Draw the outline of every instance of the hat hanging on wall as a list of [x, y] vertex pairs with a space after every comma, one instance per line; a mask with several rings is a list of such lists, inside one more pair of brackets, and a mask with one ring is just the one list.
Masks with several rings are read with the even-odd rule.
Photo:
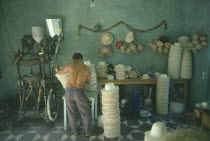
[[99, 51], [100, 56], [107, 57], [111, 55], [113, 51], [111, 46], [106, 46], [102, 45], [99, 49], [98, 51]]
[[135, 36], [134, 36], [133, 32], [128, 32], [125, 39], [126, 42], [129, 43], [133, 41], [134, 41]]
[[110, 45], [113, 41], [113, 36], [109, 33], [103, 33], [100, 37], [100, 42], [104, 45]]

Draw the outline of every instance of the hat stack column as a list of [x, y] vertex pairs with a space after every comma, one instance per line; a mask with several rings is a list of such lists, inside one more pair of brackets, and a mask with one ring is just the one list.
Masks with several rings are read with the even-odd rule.
[[179, 43], [181, 44], [184, 49], [182, 56], [181, 65], [181, 70], [180, 77], [184, 79], [191, 79], [192, 77], [192, 56], [191, 52], [188, 48], [188, 44], [189, 44], [190, 37], [186, 36], [182, 36], [178, 38]]
[[85, 86], [85, 90], [88, 91], [95, 91], [97, 88], [97, 78], [96, 74], [95, 65], [94, 64], [90, 64], [92, 63], [88, 60], [89, 61], [85, 61], [84, 64], [88, 66], [91, 72], [91, 80], [90, 85]]
[[169, 85], [170, 81], [169, 77], [165, 74], [162, 74], [158, 77], [157, 82], [157, 86], [156, 101], [156, 112], [159, 114], [167, 114], [168, 112], [169, 96]]
[[113, 85], [115, 84], [111, 83], [107, 83], [103, 89], [101, 90], [102, 94], [102, 111], [104, 122], [104, 136], [111, 139], [116, 138], [120, 136], [120, 120], [119, 103], [119, 87]]
[[116, 73], [116, 79], [118, 80], [122, 80], [126, 78], [126, 72], [125, 74], [126, 70], [126, 66], [125, 66], [121, 64], [117, 64], [119, 65], [115, 65], [114, 68], [114, 69]]
[[174, 43], [176, 44], [172, 45], [169, 53], [168, 62], [168, 75], [172, 78], [179, 78], [180, 74], [181, 61], [182, 53], [183, 50], [180, 43]]

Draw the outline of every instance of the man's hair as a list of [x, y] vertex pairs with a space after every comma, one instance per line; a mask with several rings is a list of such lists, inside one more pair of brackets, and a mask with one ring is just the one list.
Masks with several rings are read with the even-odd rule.
[[82, 54], [78, 53], [74, 53], [73, 55], [73, 59], [78, 60], [79, 59], [83, 60], [83, 58]]

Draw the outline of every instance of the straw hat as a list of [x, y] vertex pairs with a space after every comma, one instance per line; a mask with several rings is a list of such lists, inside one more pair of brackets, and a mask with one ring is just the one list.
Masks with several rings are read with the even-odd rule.
[[111, 55], [113, 50], [112, 51], [112, 47], [110, 46], [106, 46], [102, 45], [99, 49], [98, 51], [99, 51], [100, 56], [107, 57]]
[[105, 90], [106, 92], [115, 91], [115, 87], [114, 83], [106, 83], [105, 88]]
[[125, 40], [128, 44], [129, 43], [133, 41], [134, 40], [134, 36], [133, 32], [128, 32], [126, 37]]
[[149, 131], [145, 132], [145, 136], [150, 139], [153, 140], [154, 140], [159, 138], [167, 132], [167, 129], [164, 123], [162, 122], [157, 122], [152, 125], [152, 129]]
[[100, 37], [100, 42], [104, 45], [110, 45], [113, 41], [113, 36], [109, 33], [103, 33]]

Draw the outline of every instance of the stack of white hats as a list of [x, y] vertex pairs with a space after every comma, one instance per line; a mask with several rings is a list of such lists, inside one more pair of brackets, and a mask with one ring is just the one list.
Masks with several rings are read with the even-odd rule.
[[167, 129], [164, 123], [162, 122], [157, 122], [152, 125], [152, 129], [149, 131], [145, 132], [145, 134], [144, 141], [156, 141], [160, 139], [161, 137], [162, 136], [166, 134], [167, 133]]
[[178, 101], [180, 102], [176, 101], [170, 101], [170, 106], [169, 107], [171, 112], [178, 113], [183, 113], [185, 110], [185, 106], [184, 102]]
[[64, 89], [66, 89], [66, 85], [68, 81], [68, 78], [69, 72], [64, 73], [66, 74], [60, 74], [56, 73], [56, 75], [55, 75], [62, 85]]
[[181, 66], [181, 70], [180, 77], [184, 79], [191, 79], [192, 77], [192, 55], [190, 50], [186, 49], [184, 49], [182, 57]]
[[108, 70], [107, 65], [105, 62], [99, 62], [97, 66], [96, 67], [97, 71], [97, 75], [101, 78], [103, 79], [107, 78], [107, 74]]
[[183, 48], [188, 48], [189, 40], [190, 42], [190, 37], [188, 36], [182, 36], [178, 38], [178, 42], [180, 43]]
[[180, 43], [174, 43], [176, 44], [172, 45], [169, 53], [168, 62], [168, 75], [172, 78], [179, 78], [180, 74], [181, 61], [182, 53], [183, 48], [182, 48]]
[[116, 73], [116, 79], [121, 80], [125, 79], [126, 77], [126, 72], [125, 74], [126, 70], [126, 66], [125, 66], [121, 64], [117, 64], [119, 65], [115, 65], [114, 68], [114, 69]]
[[88, 66], [91, 72], [91, 81], [89, 85], [86, 85], [84, 89], [86, 90], [84, 91], [95, 91], [97, 88], [97, 78], [95, 69], [95, 65], [94, 64], [90, 64], [92, 63], [88, 60], [89, 61], [85, 61], [84, 64]]
[[101, 90], [102, 94], [102, 108], [103, 120], [104, 132], [104, 136], [111, 139], [116, 138], [120, 136], [120, 129], [121, 131], [120, 124], [120, 119], [119, 102], [119, 87], [116, 86], [112, 83], [107, 83], [103, 89]]
[[169, 96], [169, 90], [170, 78], [165, 74], [161, 74], [159, 78], [158, 76], [157, 82], [157, 86], [156, 99], [156, 112], [159, 114], [167, 114], [168, 112]]

